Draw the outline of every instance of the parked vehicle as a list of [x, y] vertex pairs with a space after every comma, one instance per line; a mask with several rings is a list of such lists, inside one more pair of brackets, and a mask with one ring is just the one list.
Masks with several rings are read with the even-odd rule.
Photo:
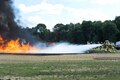
[[118, 42], [117, 41], [115, 45], [116, 49], [120, 49], [120, 41], [119, 41]]

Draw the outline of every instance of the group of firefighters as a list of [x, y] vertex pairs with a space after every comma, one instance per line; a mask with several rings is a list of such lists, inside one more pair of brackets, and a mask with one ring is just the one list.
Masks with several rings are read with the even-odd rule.
[[110, 43], [107, 39], [103, 44], [102, 42], [102, 46], [95, 48], [95, 50], [99, 50], [107, 52], [116, 52], [115, 44], [111, 42]]

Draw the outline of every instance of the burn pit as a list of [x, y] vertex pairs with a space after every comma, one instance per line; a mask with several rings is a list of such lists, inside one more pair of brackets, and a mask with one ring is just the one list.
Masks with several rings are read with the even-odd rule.
[[[36, 51], [38, 51], [38, 48], [33, 46], [32, 45], [32, 39], [28, 34], [27, 32], [23, 30], [21, 26], [19, 25], [18, 24], [15, 20], [16, 19], [15, 10], [13, 5], [13, 1], [11, 0], [0, 0], [0, 53], [11, 53], [11, 54], [15, 53], [13, 54], [18, 53], [16, 54], [20, 53], [24, 54]], [[21, 40], [23, 39], [27, 41], [27, 43], [25, 43]]]
[[0, 35], [0, 52], [3, 53], [11, 53], [11, 54], [15, 53], [13, 54], [17, 53], [26, 54], [32, 52], [39, 51], [38, 48], [31, 45], [29, 44], [31, 43], [24, 44], [26, 43], [21, 42], [20, 44], [20, 39], [19, 38], [15, 40], [5, 41], [7, 40], [4, 40]]

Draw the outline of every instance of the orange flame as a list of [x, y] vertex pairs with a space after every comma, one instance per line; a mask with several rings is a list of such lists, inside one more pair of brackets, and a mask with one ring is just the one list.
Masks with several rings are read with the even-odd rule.
[[0, 53], [28, 53], [38, 51], [38, 49], [36, 47], [32, 46], [28, 43], [29, 44], [24, 44], [23, 41], [20, 45], [19, 41], [19, 37], [17, 40], [10, 40], [9, 42], [5, 43], [6, 42], [0, 35]]

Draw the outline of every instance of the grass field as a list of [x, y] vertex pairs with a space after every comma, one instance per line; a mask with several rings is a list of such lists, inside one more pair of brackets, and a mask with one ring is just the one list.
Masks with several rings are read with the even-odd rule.
[[106, 53], [108, 54], [88, 54], [70, 55], [56, 55], [46, 56], [24, 55], [5, 55], [1, 54], [0, 57], [0, 80], [120, 80], [120, 54], [117, 53], [111, 54]]

